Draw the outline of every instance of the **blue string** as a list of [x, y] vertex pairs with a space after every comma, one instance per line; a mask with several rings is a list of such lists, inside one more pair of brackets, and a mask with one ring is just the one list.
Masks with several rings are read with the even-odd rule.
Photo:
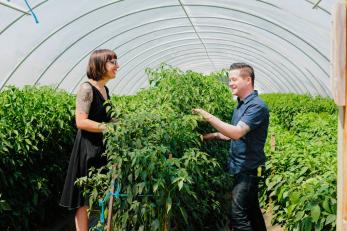
[[121, 188], [119, 182], [117, 184], [117, 188], [115, 192], [114, 193], [110, 192], [109, 192], [103, 200], [99, 200], [99, 205], [101, 208], [100, 220], [101, 224], [104, 224], [105, 222], [104, 212], [105, 206], [105, 202], [112, 196], [117, 199], [119, 199], [121, 197], [127, 197], [127, 194], [120, 194]]
[[[104, 199], [100, 200], [99, 201], [99, 207], [101, 207], [100, 220], [100, 222], [103, 226], [105, 222], [104, 211], [105, 213], [105, 205], [106, 203], [109, 199], [112, 196], [117, 199], [119, 199], [122, 197], [127, 197], [127, 194], [121, 194], [121, 187], [118, 181], [117, 183], [117, 187], [115, 192], [114, 193], [110, 192], [106, 195]], [[155, 196], [153, 195], [143, 195], [141, 194], [137, 196], [144, 196], [142, 197], [149, 196]], [[103, 229], [97, 228], [95, 229], [98, 231], [103, 231]], [[88, 230], [90, 231], [93, 229], [91, 228]], [[113, 186], [115, 183], [116, 182], [113, 182]]]
[[39, 22], [36, 15], [33, 11], [28, 2], [26, 1], [28, 0], [24, 0], [26, 4], [29, 9], [30, 12], [34, 18], [36, 23], [38, 24]]

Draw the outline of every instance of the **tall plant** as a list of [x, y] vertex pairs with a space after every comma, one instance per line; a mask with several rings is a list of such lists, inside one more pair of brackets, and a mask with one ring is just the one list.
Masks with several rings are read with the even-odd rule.
[[[204, 108], [228, 121], [233, 105], [230, 92], [226, 85], [222, 83], [215, 78], [192, 72], [180, 72], [167, 66], [163, 66], [158, 70], [146, 70], [151, 76], [155, 76], [155, 84], [150, 88], [130, 97], [118, 97], [113, 100], [116, 109], [113, 113], [118, 116], [118, 122], [110, 127], [106, 135], [107, 149], [106, 153], [110, 161], [108, 166], [109, 170], [113, 164], [117, 165], [116, 175], [122, 189], [122, 193], [127, 194], [127, 199], [117, 200], [114, 207], [116, 212], [113, 217], [114, 225], [120, 229], [133, 230], [164, 230], [165, 226], [174, 227], [178, 230], [213, 230], [227, 220], [227, 205], [226, 200], [231, 180], [225, 169], [227, 161], [227, 144], [215, 145], [217, 143], [203, 144], [200, 133], [211, 131], [211, 127], [207, 126], [200, 118], [191, 114], [192, 108], [199, 107]], [[93, 195], [95, 199], [100, 196], [100, 192], [94, 191]]]
[[13, 87], [8, 87], [0, 93], [0, 227], [4, 230], [32, 230], [48, 216], [52, 215], [51, 211], [57, 207], [57, 202], [63, 182], [74, 133], [73, 118], [73, 112], [74, 98], [66, 92], [58, 91], [48, 87], [27, 87], [20, 89]]

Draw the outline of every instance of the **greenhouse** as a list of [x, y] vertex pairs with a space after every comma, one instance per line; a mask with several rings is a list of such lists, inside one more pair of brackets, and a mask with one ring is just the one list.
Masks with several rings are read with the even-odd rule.
[[233, 230], [306, 231], [329, 230], [347, 231], [347, 141], [346, 80], [347, 74], [346, 1], [338, 0], [214, 0], [176, 0], [26, 1], [0, 0], [0, 49], [3, 56], [0, 63], [0, 230], [62, 230], [93, 230], [226, 231]]

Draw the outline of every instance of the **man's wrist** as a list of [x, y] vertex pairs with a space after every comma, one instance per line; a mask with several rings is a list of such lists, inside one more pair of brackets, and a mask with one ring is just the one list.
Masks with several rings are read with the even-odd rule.
[[210, 114], [204, 119], [208, 122], [210, 122], [213, 117], [214, 116]]

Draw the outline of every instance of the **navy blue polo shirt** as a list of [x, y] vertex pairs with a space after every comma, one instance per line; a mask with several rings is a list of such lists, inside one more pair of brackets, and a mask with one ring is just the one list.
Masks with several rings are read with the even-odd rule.
[[267, 135], [269, 123], [269, 111], [266, 105], [258, 96], [257, 91], [254, 91], [242, 101], [238, 100], [237, 108], [234, 109], [232, 120], [232, 125], [236, 126], [239, 121], [246, 123], [250, 127], [250, 131], [248, 133], [238, 140], [232, 140], [230, 146], [230, 161], [229, 166], [232, 174], [236, 174], [242, 172], [256, 169], [260, 165], [265, 165], [265, 158], [264, 147]]

